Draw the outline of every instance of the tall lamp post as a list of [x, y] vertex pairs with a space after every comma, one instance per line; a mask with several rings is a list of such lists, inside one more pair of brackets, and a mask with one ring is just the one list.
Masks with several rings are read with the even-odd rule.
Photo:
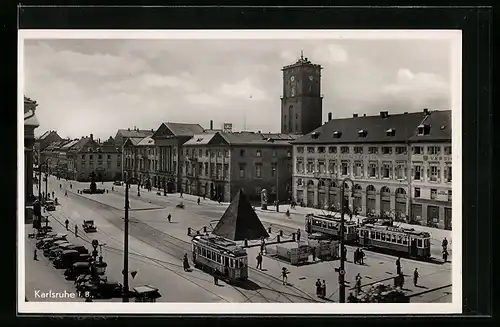
[[[134, 181], [138, 183], [138, 180], [134, 177], [130, 177], [132, 178], [126, 179], [125, 190], [125, 206], [124, 229], [124, 258], [123, 265], [124, 265], [122, 273], [123, 273], [123, 293], [122, 302], [129, 302], [129, 293], [128, 272], [128, 263], [129, 265], [128, 258], [129, 246], [128, 242], [129, 226], [129, 191], [130, 183]], [[138, 186], [138, 194], [140, 194], [139, 191], [139, 183]]]
[[[48, 173], [48, 162], [52, 160], [49, 158], [47, 158], [44, 162], [39, 165], [39, 183], [38, 187], [39, 195], [39, 200], [41, 203], [41, 190], [42, 172], [42, 167], [46, 167]], [[45, 189], [46, 196], [47, 196], [48, 188], [48, 174], [46, 173]]]
[[339, 303], [345, 303], [345, 258], [344, 253], [345, 249], [344, 236], [344, 217], [346, 205], [344, 196], [345, 192], [345, 186], [346, 182], [351, 182], [351, 190], [354, 191], [354, 185], [353, 181], [349, 178], [344, 178], [341, 183], [340, 191], [341, 201], [341, 215], [340, 238], [340, 250], [341, 254], [340, 267], [335, 269], [339, 274]]

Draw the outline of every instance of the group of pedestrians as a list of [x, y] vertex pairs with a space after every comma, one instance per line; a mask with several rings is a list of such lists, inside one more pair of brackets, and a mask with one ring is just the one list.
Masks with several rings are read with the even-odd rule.
[[316, 295], [321, 298], [326, 298], [326, 283], [324, 279], [322, 282], [321, 282], [319, 278], [318, 278], [315, 284], [316, 288]]
[[[401, 268], [401, 257], [397, 257], [399, 258], [396, 261], [396, 272], [398, 279], [399, 277], [399, 282], [397, 283], [399, 287], [403, 288], [404, 284], [404, 275]], [[418, 286], [418, 282], [420, 275], [418, 269], [419, 268], [415, 268], [413, 272], [413, 282], [414, 286]]]

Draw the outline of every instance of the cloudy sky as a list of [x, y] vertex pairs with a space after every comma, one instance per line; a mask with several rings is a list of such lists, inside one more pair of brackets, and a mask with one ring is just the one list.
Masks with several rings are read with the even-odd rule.
[[323, 121], [331, 111], [334, 118], [348, 117], [354, 113], [371, 115], [386, 110], [393, 113], [429, 109], [450, 109], [450, 60], [451, 42], [443, 40], [158, 40], [25, 40], [24, 53], [25, 95], [39, 102], [37, 113], [41, 125], [35, 132], [40, 134], [49, 129], [57, 130], [62, 137], [78, 138], [91, 133], [102, 139], [115, 135], [118, 128], [156, 129], [163, 121], [197, 123], [208, 129], [211, 118], [217, 128], [224, 122], [232, 122], [234, 130], [258, 130], [277, 133], [280, 129], [280, 97], [282, 93], [282, 66], [293, 63], [299, 58], [301, 49], [311, 61], [322, 65]]

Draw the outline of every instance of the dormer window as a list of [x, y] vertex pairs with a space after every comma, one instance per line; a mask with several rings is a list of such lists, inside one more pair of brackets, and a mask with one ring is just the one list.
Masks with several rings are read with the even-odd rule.
[[361, 137], [366, 137], [367, 133], [367, 130], [364, 130], [362, 129], [358, 131], [358, 136]]
[[311, 136], [313, 139], [317, 139], [319, 137], [320, 133], [318, 132], [312, 132]]
[[340, 138], [342, 134], [340, 131], [334, 131], [333, 136], [335, 138]]
[[428, 135], [430, 131], [430, 125], [422, 124], [423, 125], [419, 125], [417, 129], [417, 132], [419, 136]]
[[386, 135], [389, 136], [395, 136], [395, 131], [396, 133], [395, 129], [391, 128], [387, 130], [386, 131]]

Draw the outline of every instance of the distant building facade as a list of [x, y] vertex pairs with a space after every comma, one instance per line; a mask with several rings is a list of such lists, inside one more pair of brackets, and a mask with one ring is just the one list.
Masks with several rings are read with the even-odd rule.
[[397, 114], [391, 115], [387, 112], [381, 112], [379, 116], [357, 117], [331, 120], [324, 125], [294, 142], [293, 194], [298, 203], [311, 207], [322, 208], [333, 205], [340, 209], [340, 184], [345, 177], [354, 181], [354, 191], [348, 183], [345, 195], [351, 208], [363, 215], [373, 214], [391, 216], [397, 219], [419, 224], [451, 229], [451, 111], [438, 111], [430, 112], [425, 108], [424, 112]]
[[33, 179], [34, 147], [35, 141], [34, 130], [40, 126], [36, 114], [36, 109], [38, 105], [34, 100], [24, 97], [24, 151], [25, 165], [24, 169], [25, 183], [25, 224], [32, 223], [33, 219], [33, 204], [34, 200], [33, 189]]
[[238, 190], [243, 189], [251, 201], [259, 201], [263, 189], [267, 189], [269, 201], [275, 201], [277, 192], [281, 202], [286, 200], [291, 196], [292, 148], [290, 142], [296, 138], [286, 134], [266, 134], [251, 132], [241, 132], [229, 133], [209, 131], [194, 136], [184, 144], [181, 155], [182, 191], [191, 194], [208, 197], [215, 200], [228, 201], [237, 194]]
[[46, 159], [46, 157], [44, 157], [43, 152], [49, 145], [55, 142], [63, 140], [62, 137], [59, 136], [57, 132], [53, 130], [49, 130], [42, 134], [40, 137], [36, 138], [35, 144], [35, 148], [38, 156], [38, 162], [39, 164], [43, 163]]

